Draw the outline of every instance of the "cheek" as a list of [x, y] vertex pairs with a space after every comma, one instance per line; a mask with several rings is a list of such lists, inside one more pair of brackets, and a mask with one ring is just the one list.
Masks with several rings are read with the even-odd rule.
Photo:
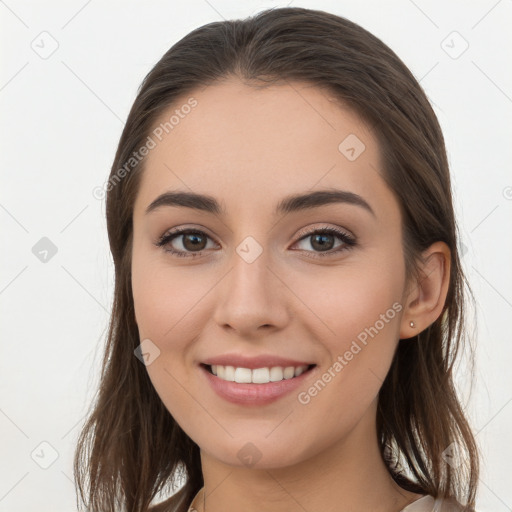
[[[148, 338], [155, 340], [160, 340], [163, 334], [170, 329], [176, 321], [177, 309], [180, 304], [177, 284], [172, 282], [155, 257], [153, 249], [146, 249], [140, 244], [135, 244], [132, 256], [132, 290], [135, 315], [141, 339]], [[175, 308], [169, 308], [169, 304], [175, 304]]]
[[200, 327], [204, 321], [204, 305], [201, 301], [208, 289], [207, 283], [203, 280], [193, 278], [194, 269], [176, 268], [172, 269], [157, 258], [150, 254], [142, 252], [133, 254], [132, 265], [132, 291], [140, 341], [148, 339], [159, 349], [158, 355], [146, 368], [150, 379], [157, 393], [167, 409], [180, 425], [185, 425], [190, 414], [191, 402], [190, 386], [193, 381], [195, 367], [190, 364], [189, 352], [190, 341], [200, 335]]
[[132, 286], [135, 314], [141, 339], [149, 338], [155, 342], [163, 352], [183, 351], [189, 341], [198, 335], [202, 320], [206, 315], [208, 293], [214, 286], [216, 282], [215, 276], [201, 271], [199, 266], [181, 267], [166, 265], [161, 256], [156, 256], [142, 252], [133, 254], [132, 271]]
[[317, 308], [322, 319], [335, 334], [322, 327], [324, 347], [328, 350], [330, 359], [310, 388], [301, 390], [299, 411], [307, 432], [315, 432], [320, 429], [332, 436], [326, 442], [334, 442], [340, 432], [350, 432], [372, 405], [375, 401], [390, 366], [397, 345], [402, 305], [395, 299], [400, 296], [394, 282], [379, 273], [375, 277], [369, 274], [359, 275], [353, 273], [351, 278], [345, 281], [353, 286], [323, 295], [317, 294]]
[[[363, 264], [337, 269], [329, 269], [329, 278], [302, 279], [299, 293], [308, 298], [307, 303], [315, 313], [308, 312], [309, 324], [315, 331], [313, 335], [321, 340], [329, 354], [330, 360], [320, 377], [327, 386], [312, 400], [320, 410], [332, 406], [332, 426], [357, 418], [375, 398], [389, 369], [398, 341], [403, 306], [400, 302], [403, 284], [401, 260], [390, 256], [372, 264], [367, 261]], [[349, 415], [344, 405], [351, 404], [352, 411]]]
[[[398, 333], [398, 310], [402, 307], [397, 305], [402, 296], [403, 285], [401, 262], [389, 257], [387, 262], [382, 260], [375, 264], [365, 261], [336, 268], [332, 267], [313, 274], [306, 274], [294, 279], [294, 290], [308, 308], [307, 317], [312, 319], [310, 325], [318, 325], [317, 337], [329, 340], [331, 351], [346, 350], [351, 341], [376, 323], [381, 335], [379, 339], [388, 338], [394, 339], [394, 334]], [[383, 321], [381, 315], [385, 317]]]

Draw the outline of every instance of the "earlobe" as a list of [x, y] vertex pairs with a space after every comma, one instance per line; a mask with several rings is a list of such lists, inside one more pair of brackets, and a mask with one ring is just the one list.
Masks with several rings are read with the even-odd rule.
[[412, 287], [406, 301], [400, 332], [400, 339], [407, 339], [415, 336], [437, 320], [443, 310], [450, 283], [451, 251], [445, 242], [436, 242], [423, 252], [423, 262], [420, 269], [420, 278]]

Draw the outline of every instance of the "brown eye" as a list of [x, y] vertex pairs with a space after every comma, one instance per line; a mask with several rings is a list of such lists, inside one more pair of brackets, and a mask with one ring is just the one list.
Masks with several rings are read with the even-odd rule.
[[189, 228], [189, 229], [176, 230], [170, 233], [165, 234], [156, 244], [159, 247], [163, 247], [165, 251], [175, 255], [185, 257], [190, 256], [194, 257], [200, 255], [203, 250], [207, 249], [207, 244], [210, 237], [205, 233], [199, 230], [194, 230]]
[[[342, 231], [336, 228], [325, 228], [312, 231], [303, 236], [297, 243], [308, 241], [307, 245], [313, 249], [311, 251], [308, 247], [299, 249], [310, 253], [312, 257], [317, 257], [334, 256], [345, 250], [351, 249], [356, 245], [356, 241], [353, 237]], [[336, 247], [336, 239], [342, 242]]]
[[191, 234], [182, 234], [182, 243], [184, 247], [188, 250], [194, 251], [199, 250], [204, 250], [206, 243], [206, 237], [200, 234], [195, 233]]
[[328, 234], [321, 233], [323, 234], [317, 234], [311, 235], [311, 246], [316, 249], [321, 251], [328, 250], [332, 249], [335, 243], [335, 236]]

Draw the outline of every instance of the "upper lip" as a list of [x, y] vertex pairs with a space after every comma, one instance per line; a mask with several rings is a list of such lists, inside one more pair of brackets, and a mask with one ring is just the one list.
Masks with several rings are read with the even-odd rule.
[[281, 367], [289, 367], [308, 366], [315, 363], [300, 361], [293, 359], [285, 358], [274, 355], [262, 355], [251, 357], [235, 354], [226, 354], [206, 359], [202, 363], [206, 365], [215, 365], [239, 367], [253, 369], [278, 366]]

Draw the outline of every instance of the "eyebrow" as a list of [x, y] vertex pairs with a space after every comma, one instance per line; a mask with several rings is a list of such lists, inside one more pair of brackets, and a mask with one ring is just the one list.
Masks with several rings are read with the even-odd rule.
[[[274, 214], [276, 215], [302, 211], [334, 203], [344, 203], [361, 207], [369, 212], [375, 217], [375, 213], [370, 204], [359, 195], [349, 191], [334, 189], [327, 189], [312, 192], [290, 195], [281, 200], [276, 206]], [[164, 206], [175, 207], [185, 207], [210, 213], [218, 216], [227, 214], [215, 198], [211, 196], [187, 191], [168, 191], [155, 199], [146, 209], [146, 214], [151, 212]]]

